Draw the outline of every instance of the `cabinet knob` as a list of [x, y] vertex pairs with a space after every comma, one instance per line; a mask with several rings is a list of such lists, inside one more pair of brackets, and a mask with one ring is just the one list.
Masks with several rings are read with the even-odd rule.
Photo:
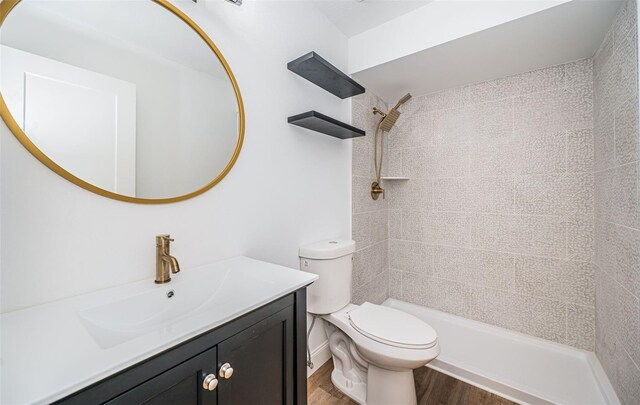
[[228, 363], [224, 363], [221, 367], [219, 371], [219, 375], [221, 378], [230, 379], [232, 376], [234, 371], [230, 364]]
[[208, 374], [204, 379], [202, 384], [204, 389], [206, 390], [213, 391], [215, 390], [218, 384], [218, 380], [214, 374]]

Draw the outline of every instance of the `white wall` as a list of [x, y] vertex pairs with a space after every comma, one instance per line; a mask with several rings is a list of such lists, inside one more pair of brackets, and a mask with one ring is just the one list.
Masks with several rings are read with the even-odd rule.
[[288, 71], [287, 62], [313, 49], [342, 69], [347, 69], [347, 39], [321, 15], [305, 3], [248, 1], [240, 8], [218, 0], [195, 3], [181, 0], [175, 3], [201, 26], [219, 46], [235, 73], [244, 98], [247, 116], [245, 144], [236, 166], [222, 182], [204, 195], [177, 204], [148, 206], [119, 202], [101, 197], [71, 184], [42, 165], [22, 147], [5, 126], [1, 125], [0, 168], [1, 244], [1, 311], [5, 312], [154, 276], [155, 234], [170, 233], [177, 239], [172, 249], [185, 272], [193, 266], [241, 254], [297, 269], [299, 244], [350, 233], [351, 143], [287, 125], [287, 116], [313, 109], [346, 121], [350, 118], [350, 102], [341, 100]]

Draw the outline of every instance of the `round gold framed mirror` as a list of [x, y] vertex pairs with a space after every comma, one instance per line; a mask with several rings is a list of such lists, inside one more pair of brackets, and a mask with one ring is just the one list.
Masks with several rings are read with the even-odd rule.
[[0, 5], [0, 114], [8, 127], [24, 147], [51, 170], [78, 186], [100, 195], [122, 201], [147, 204], [170, 203], [192, 198], [212, 188], [228, 174], [237, 160], [243, 144], [245, 127], [245, 113], [239, 87], [227, 62], [215, 44], [197, 24], [167, 0], [1, 0]]

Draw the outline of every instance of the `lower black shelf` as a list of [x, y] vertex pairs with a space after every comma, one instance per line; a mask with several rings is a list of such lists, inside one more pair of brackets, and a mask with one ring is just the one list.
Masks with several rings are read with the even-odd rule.
[[288, 118], [288, 123], [338, 138], [343, 139], [348, 139], [367, 135], [365, 131], [339, 121], [315, 111], [310, 111], [305, 113], [299, 114]]

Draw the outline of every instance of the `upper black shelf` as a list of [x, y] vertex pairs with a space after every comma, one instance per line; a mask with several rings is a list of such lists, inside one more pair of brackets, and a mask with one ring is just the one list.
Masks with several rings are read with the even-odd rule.
[[288, 69], [333, 94], [343, 99], [357, 95], [365, 92], [365, 88], [356, 82], [313, 51], [288, 63]]
[[311, 111], [297, 115], [289, 117], [287, 121], [291, 124], [315, 131], [341, 139], [349, 139], [351, 138], [365, 136], [365, 131], [359, 129], [345, 123], [339, 121], [315, 111]]

